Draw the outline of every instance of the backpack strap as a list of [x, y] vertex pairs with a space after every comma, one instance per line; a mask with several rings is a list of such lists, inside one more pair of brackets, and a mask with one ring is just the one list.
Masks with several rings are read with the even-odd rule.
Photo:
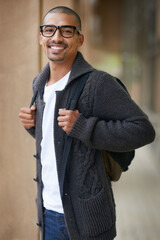
[[[71, 91], [68, 100], [67, 104], [66, 109], [71, 110], [76, 110], [77, 105], [78, 101], [79, 98], [82, 92], [86, 82], [90, 74], [90, 72], [83, 75], [76, 79], [71, 89]], [[64, 180], [66, 175], [66, 171], [67, 165], [69, 161], [69, 157], [72, 143], [73, 140], [74, 139], [66, 134], [65, 138], [65, 142], [64, 147], [62, 161], [63, 162], [62, 167], [62, 175], [60, 181], [60, 188], [61, 198], [63, 197], [64, 191]]]
[[31, 101], [30, 105], [30, 109], [31, 107], [35, 102], [38, 92], [38, 89], [34, 94]]

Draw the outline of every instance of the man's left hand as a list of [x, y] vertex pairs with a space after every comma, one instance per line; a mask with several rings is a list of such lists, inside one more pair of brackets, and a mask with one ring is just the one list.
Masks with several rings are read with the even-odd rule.
[[74, 111], [70, 110], [63, 109], [59, 109], [59, 117], [57, 118], [58, 122], [58, 125], [68, 134], [71, 130], [74, 124], [78, 118], [79, 116], [79, 111], [77, 110]]

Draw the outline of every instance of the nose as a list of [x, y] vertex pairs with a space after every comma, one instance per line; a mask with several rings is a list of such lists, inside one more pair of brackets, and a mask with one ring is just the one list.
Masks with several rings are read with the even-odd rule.
[[63, 39], [63, 38], [60, 33], [60, 30], [57, 28], [53, 36], [52, 37], [53, 40], [58, 40]]

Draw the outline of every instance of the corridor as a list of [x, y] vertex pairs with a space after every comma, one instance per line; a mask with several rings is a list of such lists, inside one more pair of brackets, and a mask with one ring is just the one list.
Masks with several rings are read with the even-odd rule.
[[114, 240], [160, 240], [160, 166], [156, 160], [153, 157], [150, 150], [150, 147], [146, 146], [136, 151], [136, 156], [132, 163], [128, 172], [124, 173], [122, 177], [119, 182], [113, 184], [113, 189], [116, 203], [117, 213], [117, 236]]

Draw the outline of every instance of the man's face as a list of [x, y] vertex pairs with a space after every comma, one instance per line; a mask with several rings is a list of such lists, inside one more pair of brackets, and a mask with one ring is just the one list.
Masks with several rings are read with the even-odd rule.
[[[74, 36], [71, 38], [64, 38], [60, 33], [58, 28], [56, 32], [52, 37], [44, 37], [40, 32], [40, 43], [43, 47], [45, 53], [50, 61], [60, 63], [65, 63], [66, 61], [72, 63], [74, 60], [76, 56], [78, 48], [79, 47], [83, 44], [83, 35], [77, 33], [79, 32], [75, 31]], [[43, 25], [56, 25], [54, 26], [70, 25], [78, 27], [78, 25], [75, 16], [62, 13], [49, 13], [45, 18]]]

